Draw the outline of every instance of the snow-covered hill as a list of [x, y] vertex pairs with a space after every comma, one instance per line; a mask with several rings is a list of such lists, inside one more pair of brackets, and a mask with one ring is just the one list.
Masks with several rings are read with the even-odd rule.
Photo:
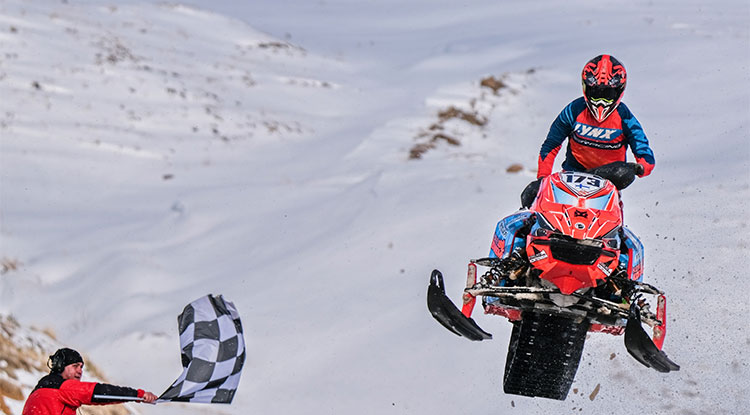
[[[231, 406], [160, 405], [136, 408], [145, 414], [352, 413], [604, 413], [625, 410], [641, 413], [741, 413], [750, 402], [750, 368], [743, 354], [748, 345], [745, 265], [750, 259], [747, 218], [750, 201], [750, 29], [750, 5], [741, 0], [715, 2], [683, 1], [613, 3], [578, 0], [564, 3], [478, 0], [460, 4], [443, 0], [391, 1], [194, 2], [190, 5], [140, 2], [9, 0], [0, 3], [0, 254], [0, 311], [24, 325], [53, 328], [60, 342], [88, 353], [114, 382], [161, 393], [180, 372], [175, 317], [187, 303], [207, 293], [220, 293], [236, 304], [243, 318], [249, 355], [238, 395]], [[496, 220], [518, 208], [520, 189], [534, 177], [538, 149], [550, 123], [566, 103], [580, 94], [579, 73], [584, 61], [604, 51], [615, 55], [628, 67], [629, 83], [624, 100], [644, 125], [658, 160], [654, 173], [624, 191], [626, 221], [646, 245], [646, 278], [669, 294], [669, 331], [664, 349], [683, 369], [665, 376], [642, 367], [628, 356], [619, 337], [591, 335], [571, 394], [565, 403], [503, 395], [501, 380], [510, 325], [501, 319], [478, 315], [478, 323], [495, 335], [491, 342], [470, 343], [447, 332], [429, 317], [425, 303], [427, 279], [433, 267], [443, 270], [449, 294], [457, 299], [463, 286], [466, 260], [486, 255]], [[408, 158], [416, 145], [432, 143], [418, 160]], [[503, 80], [501, 89], [481, 84], [486, 79]]]

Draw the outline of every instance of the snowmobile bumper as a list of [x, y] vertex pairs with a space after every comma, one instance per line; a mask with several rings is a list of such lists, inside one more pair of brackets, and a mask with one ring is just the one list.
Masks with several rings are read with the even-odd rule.
[[625, 330], [625, 346], [630, 355], [645, 366], [650, 367], [660, 372], [665, 373], [672, 371], [678, 371], [681, 367], [667, 357], [667, 356], [648, 335], [641, 325], [640, 309], [634, 300], [631, 305], [628, 321]]
[[446, 295], [444, 286], [443, 277], [439, 270], [433, 270], [430, 279], [430, 284], [428, 288], [427, 299], [428, 308], [434, 318], [442, 325], [449, 330], [457, 335], [465, 337], [470, 340], [477, 341], [491, 339], [492, 335], [481, 329], [473, 319], [464, 315]]

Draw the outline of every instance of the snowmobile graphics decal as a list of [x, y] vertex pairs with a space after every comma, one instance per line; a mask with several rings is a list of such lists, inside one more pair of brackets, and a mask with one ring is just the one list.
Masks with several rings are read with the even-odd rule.
[[529, 262], [532, 263], [545, 259], [548, 257], [546, 252], [544, 251], [540, 251], [534, 255], [529, 257]]
[[644, 248], [638, 237], [627, 227], [623, 228], [624, 239], [623, 248], [628, 255], [622, 254], [620, 260], [627, 268], [627, 272], [631, 279], [637, 281], [643, 281]]
[[533, 213], [526, 211], [522, 211], [507, 217], [498, 223], [493, 237], [490, 254], [490, 257], [505, 257], [513, 250], [514, 244], [523, 242], [522, 240], [516, 241], [515, 237], [518, 232], [528, 221]]

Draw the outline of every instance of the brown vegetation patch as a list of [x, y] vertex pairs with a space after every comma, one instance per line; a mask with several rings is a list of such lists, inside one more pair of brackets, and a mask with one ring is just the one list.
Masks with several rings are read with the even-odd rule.
[[435, 142], [442, 140], [453, 146], [458, 146], [460, 145], [460, 141], [452, 137], [442, 133], [440, 133], [433, 136], [432, 141]]
[[523, 165], [516, 163], [512, 164], [506, 169], [506, 172], [511, 173], [517, 173], [523, 170]]
[[463, 121], [475, 126], [484, 127], [488, 122], [487, 118], [481, 116], [474, 111], [465, 111], [453, 106], [438, 112], [438, 121], [432, 124], [424, 131], [417, 136], [420, 138], [429, 137], [428, 141], [415, 144], [410, 150], [409, 159], [420, 159], [424, 153], [432, 149], [436, 148], [438, 142], [443, 141], [453, 146], [461, 146], [460, 140], [445, 133], [445, 123], [454, 119]]
[[0, 412], [6, 415], [13, 415], [9, 407], [5, 401], [6, 397], [10, 399], [19, 400], [23, 400], [24, 398], [23, 394], [20, 388], [19, 388], [7, 381], [0, 379]]
[[467, 112], [452, 106], [447, 109], [439, 112], [438, 113], [439, 120], [443, 122], [453, 118], [460, 119], [474, 125], [479, 126], [483, 126], [487, 124], [488, 120], [484, 117], [479, 116], [476, 112]]
[[461, 145], [460, 141], [454, 138], [443, 133], [438, 133], [433, 135], [429, 141], [425, 143], [420, 143], [413, 146], [410, 151], [409, 159], [420, 159], [424, 153], [429, 150], [434, 149], [439, 141], [444, 141], [451, 145], [455, 146], [459, 146]]
[[0, 412], [1, 412], [6, 415], [12, 415], [10, 408], [7, 405], [4, 400], [2, 396], [0, 396]]
[[106, 382], [106, 378], [104, 374], [100, 368], [94, 364], [87, 356], [83, 356], [85, 363], [86, 361], [85, 368], [86, 372], [90, 375], [105, 382]]
[[[461, 144], [459, 139], [462, 134], [460, 130], [451, 130], [452, 134], [458, 134], [459, 138], [446, 134], [447, 128], [447, 123], [456, 121], [463, 122], [475, 127], [484, 128], [489, 122], [488, 114], [483, 114], [477, 108], [487, 108], [487, 105], [477, 105], [479, 101], [486, 101], [485, 93], [479, 93], [478, 96], [470, 99], [460, 108], [456, 105], [452, 105], [438, 111], [437, 116], [438, 120], [416, 135], [419, 142], [412, 147], [409, 152], [409, 159], [420, 159], [424, 153], [432, 149], [436, 148], [439, 141], [444, 141], [451, 145], [456, 146]], [[480, 86], [490, 88], [497, 96], [499, 90], [507, 86], [501, 80], [492, 76], [481, 79]]]
[[[445, 141], [452, 145], [459, 145], [475, 138], [482, 139], [487, 138], [487, 127], [494, 109], [502, 100], [505, 96], [519, 93], [516, 76], [510, 73], [506, 73], [499, 76], [490, 75], [480, 79], [478, 85], [474, 83], [474, 90], [472, 95], [460, 100], [454, 100], [437, 111], [437, 120], [420, 129], [417, 133], [415, 139], [416, 143], [409, 149], [409, 159], [419, 159], [428, 151], [437, 147], [440, 141]], [[519, 164], [515, 164], [508, 167], [507, 172], [515, 173], [525, 169]], [[534, 69], [529, 69], [525, 75], [530, 75], [534, 73]]]
[[22, 401], [25, 398], [21, 388], [13, 384], [9, 381], [2, 378], [0, 378], [0, 411], [6, 415], [11, 415], [11, 411], [6, 402], [5, 401], [6, 398], [18, 401]]
[[420, 159], [424, 153], [425, 153], [429, 150], [434, 148], [435, 144], [431, 142], [426, 143], [420, 143], [413, 146], [410, 150], [409, 155], [409, 159]]
[[291, 48], [291, 45], [290, 45], [286, 43], [275, 41], [271, 41], [273, 42], [266, 42], [257, 44], [259, 48], [266, 49], [286, 49]]
[[0, 410], [3, 414], [10, 415], [11, 411], [5, 400], [8, 399], [20, 401], [25, 399], [22, 386], [18, 381], [18, 371], [22, 371], [34, 373], [39, 372], [45, 369], [42, 363], [44, 358], [43, 353], [32, 344], [25, 347], [19, 346], [14, 340], [16, 333], [20, 327], [17, 321], [11, 317], [6, 317], [0, 316], [0, 374], [4, 375], [0, 380]]
[[11, 317], [4, 318], [0, 316], [0, 363], [0, 372], [5, 373], [9, 378], [14, 379], [18, 378], [16, 371], [24, 371], [28, 372], [41, 371], [45, 371], [46, 356], [40, 349], [33, 347], [23, 347], [16, 345], [13, 340], [13, 336], [20, 326], [16, 320]]
[[505, 88], [508, 86], [500, 79], [496, 78], [493, 76], [489, 76], [482, 79], [480, 83], [480, 87], [485, 87], [491, 89], [495, 95], [498, 95], [498, 91], [503, 88]]
[[24, 396], [21, 388], [7, 380], [0, 377], [0, 396], [6, 397], [10, 399], [17, 400], [23, 400]]
[[19, 260], [10, 258], [4, 258], [0, 261], [0, 275], [5, 274], [12, 271], [16, 271], [22, 264]]
[[304, 48], [286, 42], [276, 41], [271, 41], [267, 42], [258, 43], [256, 46], [261, 49], [269, 50], [275, 52], [283, 51], [292, 52], [296, 51], [304, 53], [305, 52]]
[[114, 37], [112, 38], [105, 38], [100, 40], [96, 45], [105, 51], [96, 53], [96, 63], [101, 66], [104, 62], [114, 65], [120, 62], [124, 62], [128, 61], [133, 62], [138, 62], [139, 60], [128, 47], [123, 44], [119, 39]]

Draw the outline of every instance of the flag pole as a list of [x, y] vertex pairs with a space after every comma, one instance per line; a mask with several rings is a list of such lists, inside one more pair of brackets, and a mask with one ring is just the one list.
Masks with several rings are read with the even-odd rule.
[[[127, 401], [140, 402], [144, 401], [144, 398], [131, 396], [125, 396], [103, 395], [93, 395], [94, 400], [95, 399], [116, 400]], [[154, 404], [156, 403], [151, 403]]]

